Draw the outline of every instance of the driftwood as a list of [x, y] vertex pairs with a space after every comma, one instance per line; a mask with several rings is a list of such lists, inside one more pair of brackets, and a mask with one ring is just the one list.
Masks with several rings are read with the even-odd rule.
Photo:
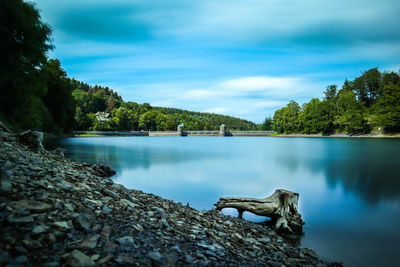
[[250, 212], [260, 216], [265, 216], [271, 219], [268, 223], [270, 224], [278, 230], [285, 230], [290, 232], [301, 233], [302, 231], [302, 225], [305, 224], [300, 213], [297, 211], [299, 194], [282, 189], [277, 189], [272, 195], [266, 198], [259, 199], [255, 198], [233, 197], [220, 198], [220, 199], [215, 205], [217, 210], [221, 210], [224, 208], [234, 208], [238, 210], [239, 214], [239, 218], [241, 218], [244, 211]]

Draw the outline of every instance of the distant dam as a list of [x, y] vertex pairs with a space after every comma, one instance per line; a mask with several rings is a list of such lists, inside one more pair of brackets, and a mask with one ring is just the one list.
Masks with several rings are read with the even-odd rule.
[[222, 135], [220, 131], [204, 130], [197, 130], [193, 131], [184, 131], [181, 133], [177, 131], [75, 131], [72, 133], [76, 136], [211, 136], [209, 137], [216, 136], [260, 136], [270, 136], [276, 132], [272, 131], [227, 131]]

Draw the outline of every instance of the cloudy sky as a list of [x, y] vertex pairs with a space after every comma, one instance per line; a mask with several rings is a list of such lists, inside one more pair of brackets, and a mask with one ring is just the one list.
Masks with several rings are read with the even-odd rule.
[[274, 111], [293, 99], [301, 104], [315, 97], [321, 97], [326, 86], [330, 84], [342, 85], [345, 79], [353, 79], [369, 68], [378, 67], [382, 70], [400, 70], [400, 0], [340, 0], [332, 1], [310, 0], [191, 0], [35, 0], [43, 20], [52, 26], [55, 49], [50, 53], [51, 57], [60, 59], [69, 76], [93, 85], [98, 84], [115, 89], [126, 101], [147, 102], [156, 106], [164, 106], [232, 115], [258, 122], [263, 121], [266, 116], [273, 116]]

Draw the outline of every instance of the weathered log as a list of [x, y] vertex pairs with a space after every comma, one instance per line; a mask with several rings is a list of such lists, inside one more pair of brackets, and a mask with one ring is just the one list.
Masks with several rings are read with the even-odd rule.
[[305, 223], [302, 219], [301, 215], [298, 211], [298, 202], [299, 194], [283, 189], [277, 189], [272, 195], [266, 198], [259, 199], [255, 198], [233, 197], [220, 198], [220, 199], [215, 205], [217, 210], [221, 210], [224, 208], [234, 208], [238, 210], [239, 214], [239, 218], [241, 218], [244, 211], [250, 212], [260, 216], [265, 216], [271, 219], [269, 222], [277, 230], [285, 230], [290, 232], [301, 233], [302, 231], [302, 227]]

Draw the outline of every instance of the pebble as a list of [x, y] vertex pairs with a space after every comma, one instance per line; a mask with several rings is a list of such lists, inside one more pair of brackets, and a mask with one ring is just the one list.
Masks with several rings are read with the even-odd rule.
[[116, 239], [116, 242], [120, 245], [125, 246], [129, 246], [134, 244], [134, 239], [130, 236], [126, 236]]
[[52, 227], [54, 227], [59, 230], [62, 231], [67, 231], [71, 229], [71, 226], [65, 221], [59, 221], [61, 222], [56, 222], [52, 223]]
[[50, 228], [50, 227], [42, 225], [35, 225], [32, 230], [32, 234], [35, 235], [41, 234], [47, 232]]
[[70, 253], [66, 255], [65, 256], [65, 262], [67, 266], [76, 267], [88, 267], [95, 266], [95, 263], [91, 258], [80, 251], [75, 249]]

